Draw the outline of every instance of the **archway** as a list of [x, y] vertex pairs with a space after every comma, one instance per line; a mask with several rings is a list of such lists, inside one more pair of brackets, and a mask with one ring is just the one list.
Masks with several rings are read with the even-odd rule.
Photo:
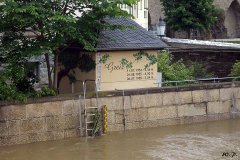
[[227, 34], [228, 38], [239, 38], [240, 36], [240, 4], [238, 0], [234, 0], [231, 4], [226, 13], [225, 24], [225, 25], [227, 29]]

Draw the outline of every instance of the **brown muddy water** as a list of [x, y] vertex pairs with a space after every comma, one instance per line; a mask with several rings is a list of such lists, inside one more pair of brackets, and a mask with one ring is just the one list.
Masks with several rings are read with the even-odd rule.
[[124, 132], [115, 132], [101, 137], [88, 139], [84, 138], [77, 138], [57, 141], [43, 142], [31, 144], [5, 147], [0, 147], [0, 160], [129, 160], [201, 160], [240, 160], [240, 119], [230, 120], [204, 123], [188, 125], [171, 126], [165, 127], [133, 130]]

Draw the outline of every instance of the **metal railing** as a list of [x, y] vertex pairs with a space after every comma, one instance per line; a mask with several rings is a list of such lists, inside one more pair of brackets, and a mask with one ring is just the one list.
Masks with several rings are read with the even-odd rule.
[[168, 84], [172, 84], [176, 86], [178, 86], [178, 84], [185, 83], [187, 84], [185, 85], [189, 84], [198, 83], [204, 83], [208, 82], [219, 83], [224, 81], [225, 82], [232, 82], [237, 80], [240, 79], [240, 77], [224, 77], [218, 78], [219, 77], [215, 78], [204, 78], [192, 80], [187, 80], [171, 81], [166, 81], [153, 83], [156, 84], [159, 86]]

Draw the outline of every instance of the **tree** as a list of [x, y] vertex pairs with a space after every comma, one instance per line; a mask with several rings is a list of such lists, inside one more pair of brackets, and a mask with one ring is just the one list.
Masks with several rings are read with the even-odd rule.
[[[7, 72], [6, 74], [11, 81], [22, 80], [26, 77], [24, 66], [30, 58], [37, 56], [45, 55], [48, 71], [49, 86], [57, 88], [57, 80], [58, 70], [57, 65], [59, 54], [61, 53], [69, 46], [73, 43], [77, 43], [81, 45], [83, 49], [90, 51], [94, 51], [98, 38], [98, 34], [101, 29], [112, 28], [110, 29], [121, 28], [120, 26], [113, 26], [109, 24], [103, 23], [104, 18], [109, 17], [113, 18], [116, 17], [129, 17], [130, 15], [126, 12], [121, 10], [118, 6], [121, 4], [126, 4], [130, 6], [137, 3], [138, 0], [26, 0], [4, 0], [0, 5], [0, 32], [1, 36], [0, 43], [0, 62], [8, 64], [5, 69]], [[49, 60], [49, 55], [54, 55], [54, 79], [52, 82]]]
[[215, 15], [216, 9], [212, 2], [215, 0], [164, 0], [160, 0], [164, 8], [165, 16], [166, 16], [165, 20], [167, 24], [168, 25], [173, 29], [177, 31], [188, 31], [188, 38], [190, 38], [190, 30], [192, 29], [205, 30], [209, 30], [211, 26], [215, 23], [216, 19], [217, 19]]

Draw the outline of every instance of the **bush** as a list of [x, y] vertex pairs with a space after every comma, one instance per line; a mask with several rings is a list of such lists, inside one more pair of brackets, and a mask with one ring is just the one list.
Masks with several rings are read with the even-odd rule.
[[163, 81], [173, 81], [188, 80], [193, 78], [192, 73], [192, 71], [184, 64], [182, 60], [180, 60], [174, 63], [173, 60], [173, 56], [165, 51], [161, 51], [158, 55], [158, 72], [160, 72], [162, 73]]
[[240, 76], [240, 61], [237, 61], [233, 66], [231, 70], [231, 74], [229, 75], [236, 77]]
[[56, 91], [52, 89], [47, 87], [43, 87], [43, 88], [40, 89], [42, 90], [36, 91], [36, 96], [39, 97], [55, 96], [57, 95]]
[[204, 78], [209, 78], [214, 77], [214, 74], [210, 72], [205, 68], [203, 64], [195, 62], [190, 62], [192, 61], [188, 62], [188, 65], [192, 73], [192, 75], [195, 79]]
[[[182, 59], [176, 62], [173, 62], [173, 55], [165, 51], [161, 51], [158, 55], [158, 72], [161, 72], [162, 74], [163, 81], [176, 81], [191, 80], [201, 78], [209, 78], [214, 76], [212, 73], [208, 72], [206, 68], [204, 68], [204, 65], [199, 63], [189, 61], [184, 64]], [[180, 82], [182, 83], [177, 83], [180, 84], [185, 84], [190, 82]]]
[[25, 101], [27, 100], [27, 96], [21, 92], [17, 91], [17, 88], [14, 86], [6, 83], [6, 80], [4, 76], [2, 75], [0, 75], [0, 100], [12, 100]]

